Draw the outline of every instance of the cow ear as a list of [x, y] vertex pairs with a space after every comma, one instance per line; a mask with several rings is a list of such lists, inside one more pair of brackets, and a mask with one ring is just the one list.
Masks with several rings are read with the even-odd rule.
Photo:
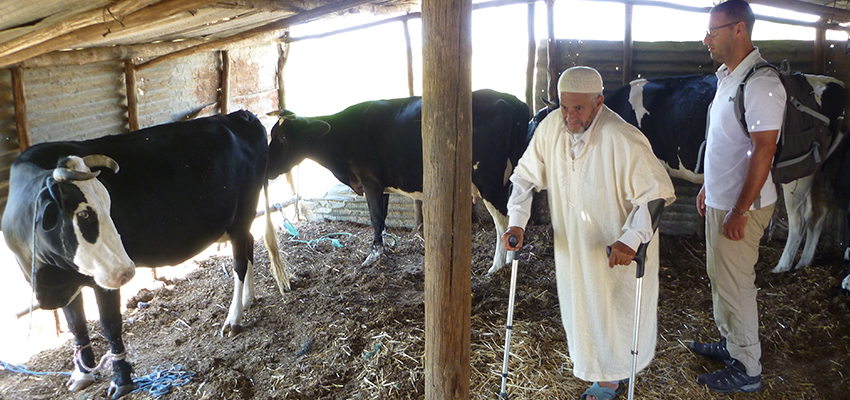
[[39, 214], [39, 220], [41, 221], [42, 229], [45, 231], [50, 231], [56, 228], [59, 222], [60, 218], [60, 213], [58, 205], [53, 201], [46, 201], [41, 207]]
[[331, 125], [324, 121], [320, 120], [310, 121], [309, 126], [310, 131], [315, 137], [320, 137], [328, 133], [331, 129]]
[[296, 119], [296, 115], [294, 112], [287, 110], [275, 110], [277, 111], [272, 111], [266, 114], [269, 116], [275, 116], [279, 118], [281, 120], [289, 120], [291, 121]]

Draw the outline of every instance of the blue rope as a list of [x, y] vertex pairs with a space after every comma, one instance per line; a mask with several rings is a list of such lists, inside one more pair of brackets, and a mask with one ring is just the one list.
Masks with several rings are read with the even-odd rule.
[[16, 373], [21, 373], [38, 376], [48, 375], [53, 374], [57, 374], [70, 376], [72, 374], [68, 372], [40, 372], [30, 371], [25, 365], [19, 364], [13, 364], [0, 360], [0, 365], [5, 370]]
[[191, 381], [191, 378], [196, 374], [191, 371], [181, 371], [182, 366], [178, 365], [165, 370], [160, 371], [158, 366], [151, 374], [135, 378], [133, 382], [139, 387], [132, 392], [146, 391], [155, 397], [158, 397], [169, 393], [171, 388], [175, 386], [181, 386]]
[[[178, 365], [162, 371], [157, 367], [153, 373], [133, 379], [133, 382], [139, 387], [133, 392], [146, 391], [155, 397], [158, 397], [169, 393], [171, 388], [175, 386], [181, 386], [190, 382], [195, 373], [191, 371], [181, 371], [182, 366]], [[0, 367], [11, 372], [39, 376], [55, 374], [71, 376], [70, 372], [40, 372], [30, 371], [25, 365], [13, 364], [0, 360]]]

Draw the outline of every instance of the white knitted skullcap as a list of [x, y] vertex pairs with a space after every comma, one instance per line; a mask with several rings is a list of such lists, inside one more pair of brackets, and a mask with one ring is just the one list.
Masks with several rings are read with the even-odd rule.
[[568, 69], [563, 72], [559, 78], [558, 87], [560, 92], [579, 93], [601, 93], [603, 90], [603, 82], [601, 76], [598, 71], [590, 67], [582, 66], [576, 66]]

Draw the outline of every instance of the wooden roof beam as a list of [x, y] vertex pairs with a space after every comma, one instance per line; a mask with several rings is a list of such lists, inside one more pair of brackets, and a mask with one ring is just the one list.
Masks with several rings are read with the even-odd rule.
[[33, 31], [0, 44], [0, 59], [13, 53], [39, 44], [51, 39], [82, 28], [115, 20], [120, 21], [127, 15], [146, 7], [160, 0], [124, 0], [105, 7], [89, 10], [51, 23], [47, 23]]
[[138, 65], [136, 69], [141, 70], [169, 61], [200, 52], [209, 51], [223, 48], [247, 39], [266, 34], [274, 34], [291, 26], [316, 20], [337, 12], [357, 7], [364, 4], [369, 3], [374, 0], [344, 0], [339, 2], [328, 4], [304, 11], [298, 13], [290, 17], [236, 34], [225, 38], [219, 39], [162, 56]]
[[824, 17], [837, 23], [843, 23], [850, 22], [850, 10], [838, 8], [801, 1], [795, 0], [749, 0], [748, 2], [752, 4], [757, 4], [799, 12], [817, 15], [817, 16]]
[[204, 7], [217, 2], [219, 0], [166, 0], [145, 8], [140, 9], [126, 16], [120, 21], [108, 26], [100, 23], [67, 32], [60, 36], [44, 41], [37, 45], [30, 47], [0, 58], [0, 67], [16, 64], [28, 59], [57, 50], [71, 48], [78, 46], [92, 40], [99, 39], [110, 33], [115, 33], [140, 27], [144, 27], [167, 18], [178, 18], [179, 14]]

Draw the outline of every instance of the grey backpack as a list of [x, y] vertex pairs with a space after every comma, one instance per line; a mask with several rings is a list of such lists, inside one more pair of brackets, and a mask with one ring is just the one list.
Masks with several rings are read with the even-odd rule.
[[735, 99], [737, 116], [745, 133], [749, 136], [745, 119], [744, 100], [744, 88], [749, 78], [759, 69], [768, 68], [776, 72], [786, 91], [786, 109], [771, 173], [775, 184], [788, 183], [814, 173], [826, 157], [830, 143], [829, 118], [822, 114], [820, 105], [816, 101], [813, 90], [803, 74], [791, 71], [784, 60], [780, 69], [767, 62], [757, 63], [748, 73], [739, 86]]

